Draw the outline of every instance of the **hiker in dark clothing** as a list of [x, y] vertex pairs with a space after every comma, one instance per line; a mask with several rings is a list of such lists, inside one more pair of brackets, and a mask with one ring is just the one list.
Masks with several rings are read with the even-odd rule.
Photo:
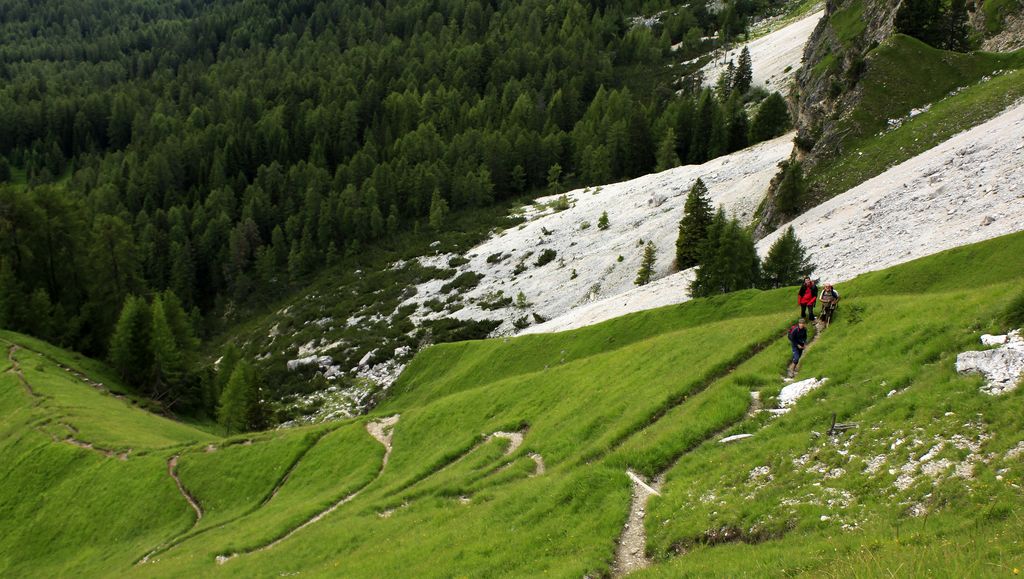
[[797, 367], [803, 352], [806, 347], [807, 337], [806, 322], [804, 318], [801, 318], [796, 325], [792, 326], [789, 330], [788, 335], [792, 350], [792, 358], [788, 368], [788, 376], [791, 378], [795, 376]]
[[798, 302], [801, 307], [801, 317], [807, 318], [811, 321], [815, 321], [814, 311], [814, 307], [817, 300], [818, 290], [816, 283], [809, 277], [805, 277], [804, 283], [798, 291]]

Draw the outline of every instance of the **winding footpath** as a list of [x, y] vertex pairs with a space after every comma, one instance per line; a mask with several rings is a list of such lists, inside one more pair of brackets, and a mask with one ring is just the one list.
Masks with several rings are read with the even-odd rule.
[[280, 537], [265, 545], [252, 550], [217, 556], [216, 560], [217, 564], [222, 565], [233, 559], [242, 555], [269, 550], [288, 539], [305, 528], [318, 522], [358, 496], [363, 491], [382, 476], [392, 451], [392, 440], [395, 424], [399, 421], [400, 415], [396, 415], [367, 423], [366, 428], [368, 433], [385, 447], [385, 452], [380, 469], [375, 477], [357, 490], [343, 497], [322, 511]]

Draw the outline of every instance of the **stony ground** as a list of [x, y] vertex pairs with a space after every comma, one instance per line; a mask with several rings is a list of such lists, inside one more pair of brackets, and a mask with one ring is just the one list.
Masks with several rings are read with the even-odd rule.
[[724, 54], [720, 51], [715, 53], [715, 58], [701, 69], [705, 84], [714, 85], [722, 72], [730, 61], [736, 64], [743, 48], [747, 47], [750, 51], [753, 71], [753, 87], [762, 87], [770, 91], [780, 91], [785, 93], [790, 80], [801, 65], [804, 47], [811, 34], [824, 14], [824, 10], [819, 10], [768, 34], [744, 44], [740, 44]]

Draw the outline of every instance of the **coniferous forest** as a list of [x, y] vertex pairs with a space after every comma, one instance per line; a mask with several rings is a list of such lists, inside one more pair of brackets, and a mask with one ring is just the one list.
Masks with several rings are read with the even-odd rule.
[[[763, 0], [734, 1], [715, 13], [700, 1], [677, 7], [668, 0], [518, 2], [469, 0], [376, 2], [293, 0], [75, 2], [0, 0], [0, 303], [0, 326], [32, 334], [114, 362], [130, 360], [124, 336], [111, 340], [117, 325], [136, 330], [134, 343], [149, 343], [147, 371], [135, 381], [157, 394], [186, 370], [212, 319], [227, 320], [242, 307], [269, 303], [308, 280], [328, 263], [403, 232], [443, 228], [447, 213], [482, 207], [550, 187], [606, 183], [685, 163], [698, 163], [784, 132], [786, 109], [748, 119], [744, 104], [767, 95], [751, 95], [749, 66], [710, 89], [652, 80], [671, 62], [692, 58], [741, 33], [749, 16], [769, 9]], [[635, 15], [662, 14], [655, 24], [635, 21]]]

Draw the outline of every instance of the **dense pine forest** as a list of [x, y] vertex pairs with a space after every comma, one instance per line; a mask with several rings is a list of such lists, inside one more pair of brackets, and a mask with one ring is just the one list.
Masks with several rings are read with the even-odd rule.
[[[0, 326], [29, 333], [133, 369], [129, 381], [161, 396], [185, 380], [201, 338], [242, 310], [272, 303], [325, 267], [403, 232], [443, 229], [449, 213], [487, 206], [533, 192], [614, 181], [689, 162], [700, 162], [782, 133], [788, 121], [781, 97], [750, 90], [749, 62], [712, 89], [665, 74], [669, 64], [693, 58], [742, 33], [751, 16], [773, 8], [763, 0], [675, 5], [668, 0], [583, 1], [415, 0], [381, 3], [350, 0], [224, 1], [87, 0], [80, 2], [1, 0], [0, 33]], [[199, 400], [170, 393], [165, 399], [186, 409]], [[133, 342], [151, 344], [142, 354], [125, 351]], [[111, 339], [117, 326], [129, 334]], [[750, 107], [765, 97], [770, 106]]]

